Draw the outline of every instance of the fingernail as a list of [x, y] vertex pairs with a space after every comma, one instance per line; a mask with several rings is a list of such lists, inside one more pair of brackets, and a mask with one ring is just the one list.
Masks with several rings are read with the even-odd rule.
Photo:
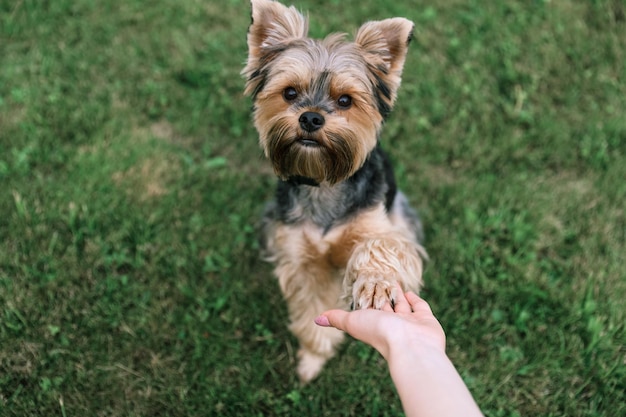
[[325, 315], [321, 315], [317, 317], [314, 321], [317, 325], [325, 327], [331, 327], [328, 317], [324, 316]]

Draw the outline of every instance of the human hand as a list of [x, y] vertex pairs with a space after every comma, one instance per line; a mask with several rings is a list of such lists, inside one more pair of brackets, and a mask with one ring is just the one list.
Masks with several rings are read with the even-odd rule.
[[389, 361], [393, 351], [399, 350], [433, 348], [445, 353], [445, 334], [440, 324], [433, 314], [428, 303], [412, 292], [403, 293], [402, 289], [398, 283], [396, 289], [398, 295], [394, 307], [388, 301], [381, 310], [367, 309], [348, 312], [343, 310], [330, 310], [323, 313], [315, 319], [316, 324], [327, 327], [331, 326], [346, 332], [355, 338], [373, 346]]
[[445, 353], [445, 334], [440, 324], [433, 314], [428, 303], [412, 292], [403, 293], [402, 289], [398, 283], [395, 289], [398, 295], [394, 306], [388, 303], [383, 306], [382, 310], [368, 309], [348, 312], [343, 310], [330, 310], [323, 313], [315, 319], [315, 323], [321, 326], [337, 328], [376, 348], [388, 362], [391, 376], [397, 389], [407, 417], [420, 416], [483, 416], [459, 374]]

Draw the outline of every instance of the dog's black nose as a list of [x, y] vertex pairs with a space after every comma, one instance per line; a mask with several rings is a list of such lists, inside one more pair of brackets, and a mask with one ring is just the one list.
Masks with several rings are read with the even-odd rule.
[[319, 129], [324, 125], [325, 121], [324, 117], [320, 114], [316, 112], [305, 112], [299, 117], [299, 122], [302, 129], [308, 132], [313, 132]]

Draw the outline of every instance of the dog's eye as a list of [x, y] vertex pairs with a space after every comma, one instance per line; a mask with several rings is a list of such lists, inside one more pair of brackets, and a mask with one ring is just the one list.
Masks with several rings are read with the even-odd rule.
[[350, 107], [352, 103], [352, 98], [348, 95], [342, 95], [338, 98], [337, 103], [337, 105], [342, 108], [346, 109]]
[[298, 95], [298, 93], [296, 89], [292, 87], [287, 87], [283, 92], [283, 96], [285, 100], [290, 101], [292, 101], [296, 99]]

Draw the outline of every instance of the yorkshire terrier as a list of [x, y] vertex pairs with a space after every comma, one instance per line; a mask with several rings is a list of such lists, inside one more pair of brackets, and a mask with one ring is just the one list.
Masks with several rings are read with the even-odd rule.
[[380, 309], [389, 301], [393, 307], [397, 281], [406, 290], [418, 291], [422, 282], [423, 261], [428, 256], [421, 244], [421, 224], [404, 195], [397, 189], [390, 161], [379, 145], [379, 137], [383, 123], [394, 105], [414, 24], [403, 17], [367, 22], [358, 29], [353, 42], [348, 42], [343, 34], [332, 34], [322, 40], [308, 38], [308, 20], [295, 9], [272, 0], [251, 0], [252, 20], [247, 37], [249, 55], [242, 73], [246, 78], [245, 93], [253, 99], [254, 124], [260, 136], [260, 144], [279, 179], [275, 201], [267, 207], [263, 220], [263, 242], [266, 258], [275, 264], [275, 274], [288, 305], [290, 329], [299, 342], [297, 374], [304, 384], [316, 377], [344, 337], [339, 330], [315, 326], [314, 317], [331, 308]]

